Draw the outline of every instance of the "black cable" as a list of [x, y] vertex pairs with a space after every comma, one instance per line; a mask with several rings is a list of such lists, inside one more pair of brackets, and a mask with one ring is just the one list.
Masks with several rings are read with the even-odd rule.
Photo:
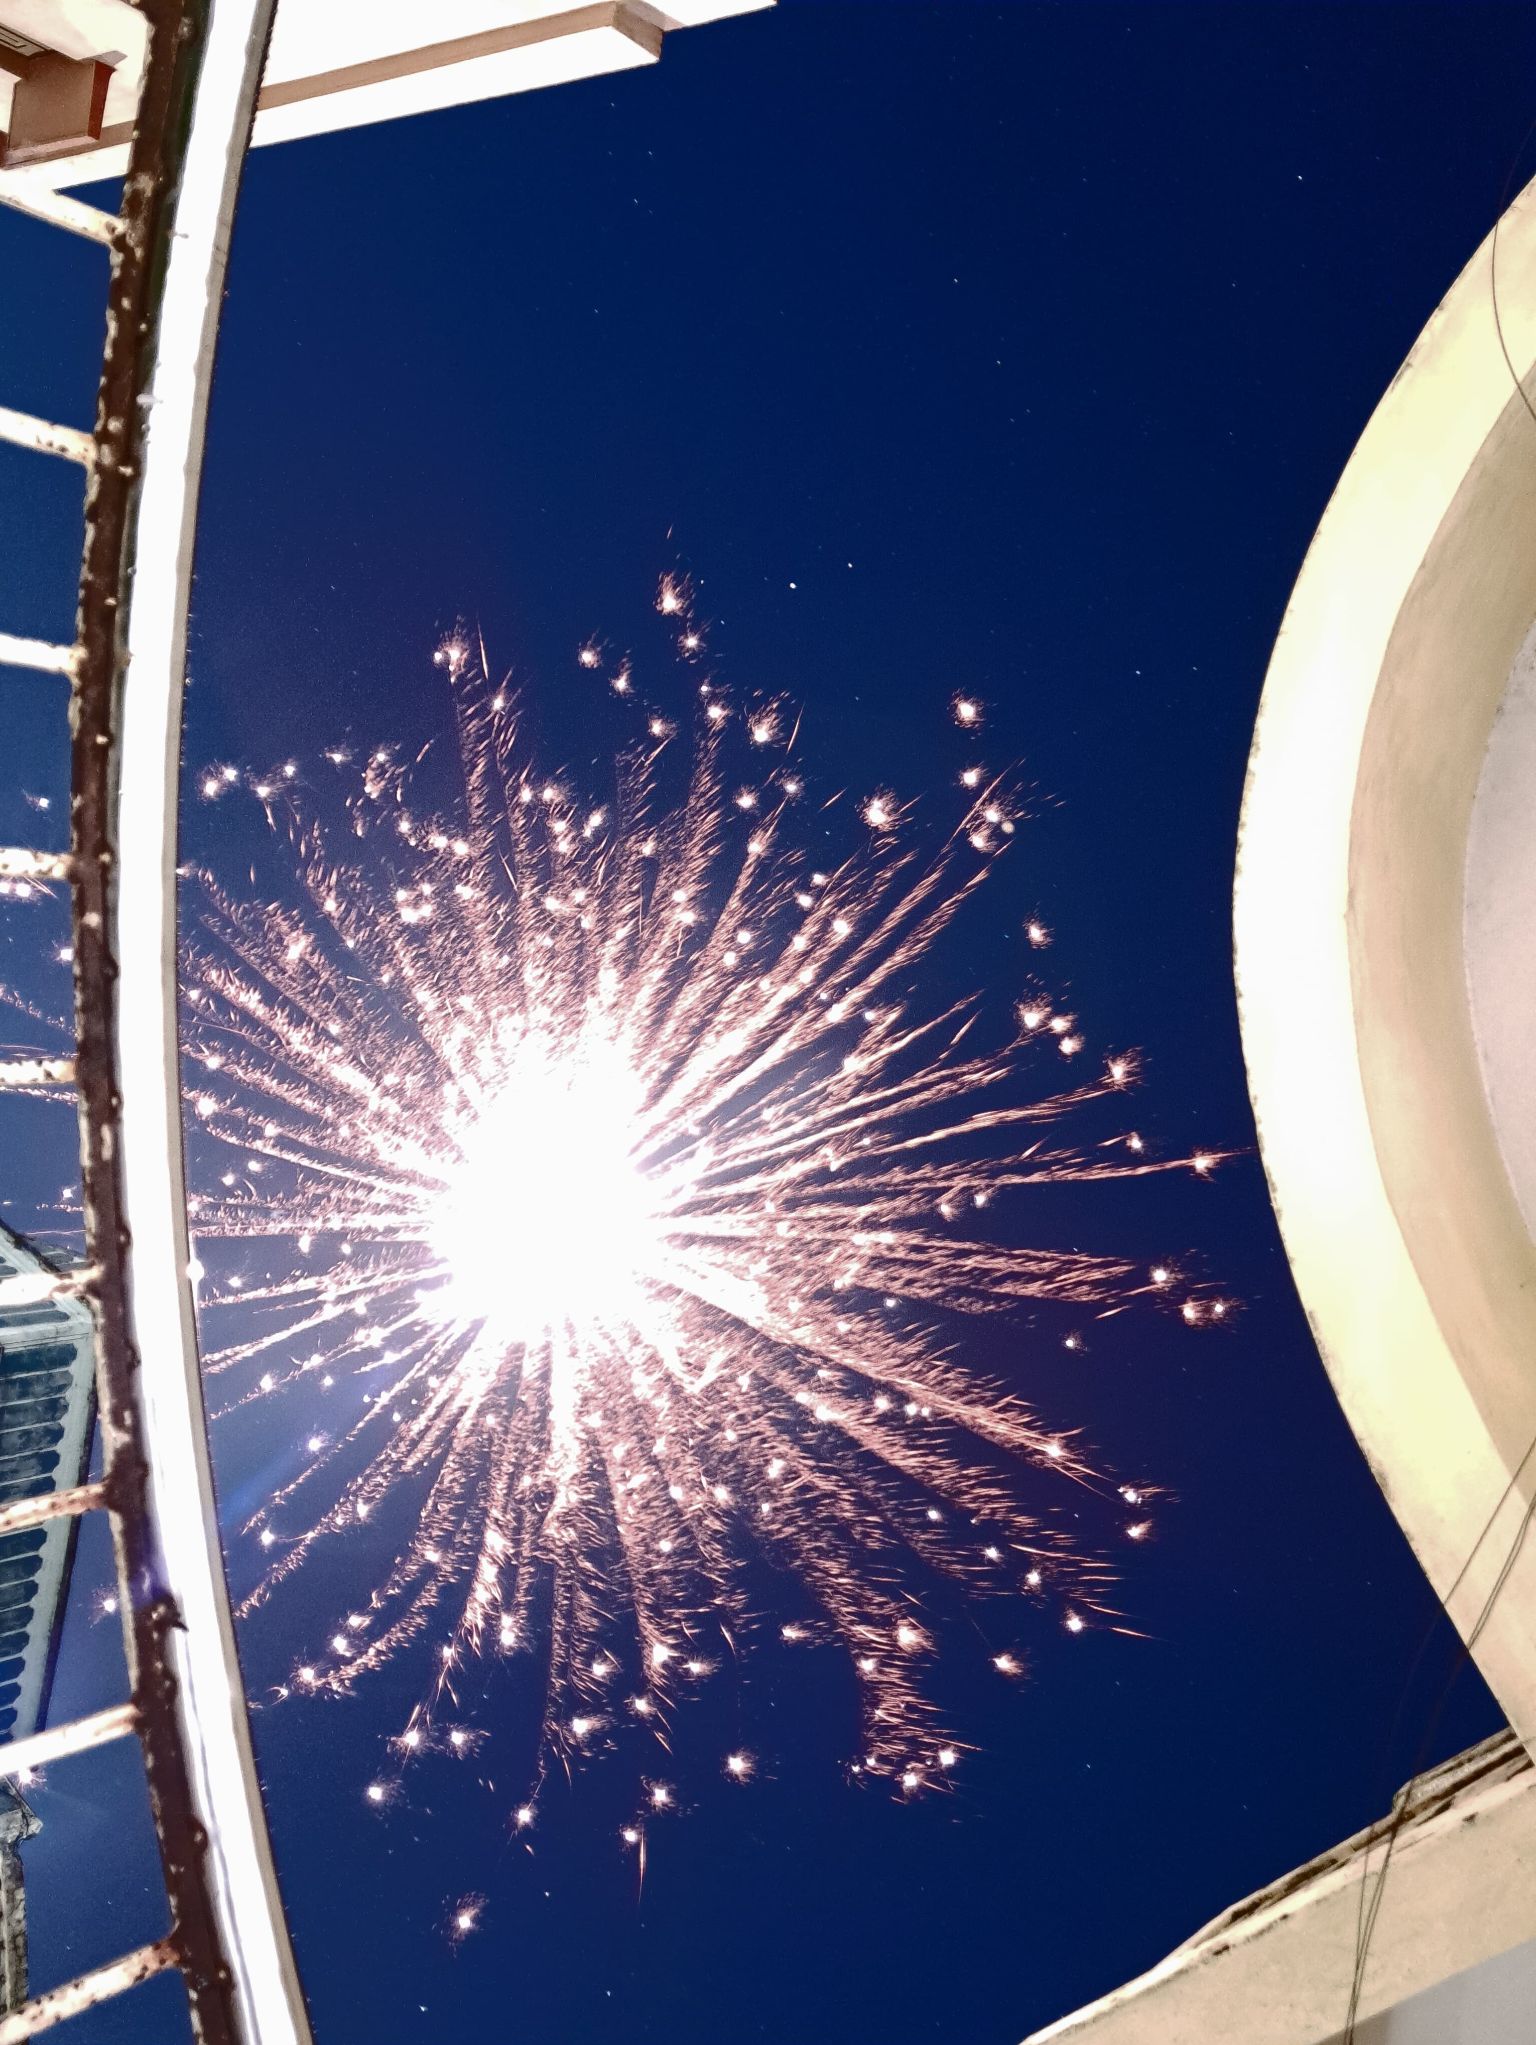
[[[1409, 1780], [1400, 1791], [1386, 1836], [1386, 1850], [1372, 1887], [1369, 1845], [1362, 1854], [1362, 1882], [1358, 1907], [1356, 1956], [1347, 2015], [1340, 2045], [1354, 2045], [1368, 1951], [1382, 1903], [1387, 1875], [1395, 1848], [1410, 1811], [1412, 1791], [1427, 1770], [1428, 1755], [1456, 1680], [1473, 1659], [1473, 1652], [1516, 1563], [1536, 1513], [1535, 1494], [1525, 1510], [1477, 1619], [1458, 1651], [1424, 1731]], [[1535, 1434], [1441, 1603], [1447, 1607], [1470, 1569], [1477, 1554], [1536, 1451]]]

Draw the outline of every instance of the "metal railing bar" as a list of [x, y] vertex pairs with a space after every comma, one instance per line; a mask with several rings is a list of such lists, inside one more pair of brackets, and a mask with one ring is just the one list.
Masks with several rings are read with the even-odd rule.
[[79, 430], [0, 405], [0, 438], [22, 448], [73, 460], [88, 468], [93, 458], [93, 443], [90, 435]]
[[24, 848], [0, 846], [0, 878], [45, 881], [68, 881], [72, 871], [72, 858], [68, 852], [45, 852]]
[[18, 666], [66, 676], [74, 675], [77, 659], [77, 649], [72, 645], [62, 646], [47, 642], [0, 632], [0, 665]]
[[140, 1712], [132, 1701], [113, 1706], [83, 1718], [52, 1727], [0, 1746], [0, 1779], [12, 1780], [51, 1763], [133, 1734], [139, 1729]]
[[68, 1057], [0, 1060], [0, 1091], [28, 1090], [50, 1086], [67, 1086], [74, 1083], [76, 1076], [75, 1059]]
[[34, 183], [0, 175], [0, 204], [37, 220], [109, 247], [117, 241], [121, 224], [117, 216]]
[[26, 2002], [0, 2019], [0, 2045], [24, 2045], [36, 2035], [134, 1987], [158, 1973], [179, 1964], [174, 1942], [168, 1938], [141, 1948]]
[[0, 1536], [27, 1530], [60, 1518], [77, 1517], [106, 1506], [108, 1502], [107, 1486], [97, 1481], [62, 1490], [48, 1492], [0, 1506]]

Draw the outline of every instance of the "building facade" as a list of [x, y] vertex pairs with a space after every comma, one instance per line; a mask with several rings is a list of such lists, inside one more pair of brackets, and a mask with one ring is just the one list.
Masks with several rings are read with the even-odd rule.
[[[0, 1506], [84, 1482], [89, 1459], [94, 1415], [94, 1348], [90, 1314], [76, 1299], [51, 1296], [57, 1269], [29, 1243], [0, 1226]], [[0, 1743], [25, 1736], [40, 1728], [47, 1711], [79, 1521], [74, 1518], [0, 1536]], [[17, 1783], [0, 1779], [0, 2008], [14, 2008], [26, 2000], [28, 1983], [22, 1843], [39, 1829]]]

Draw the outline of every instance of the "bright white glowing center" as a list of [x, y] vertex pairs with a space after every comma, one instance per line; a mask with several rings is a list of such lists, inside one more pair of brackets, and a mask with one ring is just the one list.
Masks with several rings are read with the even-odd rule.
[[451, 1274], [441, 1305], [459, 1322], [480, 1321], [502, 1339], [531, 1342], [564, 1325], [584, 1326], [623, 1315], [656, 1237], [650, 1189], [631, 1158], [635, 1088], [621, 1062], [576, 1045], [565, 1052], [524, 1040], [512, 1057], [499, 1084], [476, 1109], [466, 1111], [451, 1131], [460, 1157], [450, 1170], [431, 1228], [431, 1247]]

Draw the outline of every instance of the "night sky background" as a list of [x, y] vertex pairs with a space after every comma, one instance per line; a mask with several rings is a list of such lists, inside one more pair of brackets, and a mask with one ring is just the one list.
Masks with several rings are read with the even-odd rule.
[[[1175, 1495], [1122, 1587], [1134, 1639], [1016, 1622], [1033, 1674], [1009, 1687], [977, 1655], [938, 1668], [950, 1720], [975, 1744], [952, 1795], [908, 1807], [845, 1785], [850, 1691], [833, 1655], [766, 1656], [744, 1693], [765, 1775], [746, 1790], [717, 1777], [735, 1693], [703, 1707], [702, 1740], [674, 1770], [688, 1809], [653, 1831], [644, 1890], [616, 1835], [636, 1782], [601, 1768], [545, 1796], [531, 1849], [505, 1831], [520, 1785], [515, 1741], [422, 1774], [381, 1814], [361, 1794], [416, 1690], [405, 1667], [350, 1702], [305, 1701], [256, 1717], [277, 1853], [319, 2040], [658, 2041], [1003, 2045], [1148, 1966], [1215, 1912], [1377, 1816], [1406, 1775], [1494, 1730], [1499, 1716], [1456, 1649], [1336, 1407], [1295, 1300], [1252, 1145], [1230, 974], [1229, 890], [1245, 756], [1268, 654], [1307, 544], [1357, 436], [1425, 320], [1493, 222], [1535, 111], [1536, 15], [1503, 6], [785, 5], [670, 40], [657, 68], [253, 154], [237, 226], [204, 489], [185, 758], [263, 766], [344, 740], [418, 747], [447, 728], [435, 638], [465, 616], [530, 690], [545, 758], [593, 781], [632, 727], [574, 661], [591, 632], [651, 659], [657, 575], [692, 573], [720, 679], [804, 704], [803, 763], [827, 787], [890, 785], [943, 816], [964, 751], [945, 710], [956, 687], [987, 702], [986, 759], [1023, 762], [1032, 820], [936, 973], [935, 995], [980, 985], [1004, 1013], [1026, 972], [1069, 994], [1095, 1042], [1145, 1050], [1136, 1122], [1168, 1147], [1243, 1150], [1216, 1176], [1014, 1205], [999, 1227], [1193, 1262], [1243, 1304], [1220, 1334], [1139, 1312], [1107, 1325], [1078, 1356], [1027, 1330], [989, 1330], [972, 1351], [1122, 1470]], [[46, 1986], [158, 1932], [162, 1905], [131, 1755], [100, 1754], [53, 1770], [27, 1863], [35, 1982]], [[98, 253], [0, 218], [0, 361], [6, 403], [87, 422], [100, 337]], [[78, 542], [78, 481], [0, 449], [0, 613], [11, 630], [69, 637]], [[63, 832], [63, 708], [48, 682], [0, 676], [0, 842]], [[122, 1693], [101, 1528], [86, 1529], [54, 1710], [85, 1709]], [[0, 1127], [7, 1218], [34, 1227], [74, 1170], [66, 1115], [10, 1103]], [[0, 978], [54, 1007], [68, 996], [54, 908], [6, 905]], [[220, 1436], [220, 1474], [232, 1517], [297, 1467], [287, 1418]], [[188, 804], [184, 849], [234, 877], [267, 855], [254, 803]], [[342, 1594], [317, 1581], [247, 1642], [253, 1691], [274, 1680]], [[170, 1982], [82, 2023], [88, 2045], [177, 2036]], [[487, 1895], [481, 1930], [455, 1951], [443, 1918], [462, 1893]], [[1058, 935], [1042, 967], [1018, 932], [1037, 910]]]

